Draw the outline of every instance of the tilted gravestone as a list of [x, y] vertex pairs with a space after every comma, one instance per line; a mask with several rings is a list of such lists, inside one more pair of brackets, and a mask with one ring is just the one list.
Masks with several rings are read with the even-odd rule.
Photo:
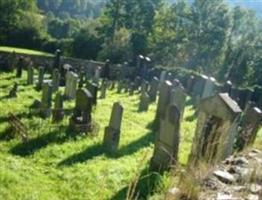
[[260, 125], [262, 118], [262, 112], [259, 108], [255, 107], [252, 103], [249, 103], [249, 104], [246, 108], [243, 114], [243, 116], [240, 123], [240, 130], [237, 138], [236, 145], [236, 146], [238, 150], [242, 150], [246, 147], [253, 145], [253, 144], [255, 141], [257, 134], [258, 131], [260, 127]]
[[106, 97], [107, 85], [108, 83], [106, 82], [108, 81], [104, 79], [102, 82], [100, 89], [101, 95], [100, 93], [100, 97], [101, 99], [105, 99]]
[[42, 89], [43, 84], [44, 80], [44, 69], [45, 71], [44, 67], [39, 66], [41, 67], [39, 67], [38, 75], [38, 79], [37, 88], [38, 90]]
[[70, 128], [71, 128], [76, 132], [82, 132], [86, 133], [92, 130], [92, 118], [91, 114], [92, 110], [92, 94], [87, 89], [83, 88], [77, 90], [76, 97], [75, 107], [73, 112], [73, 116], [70, 119]]
[[154, 151], [153, 156], [151, 160], [151, 169], [155, 171], [159, 171], [168, 170], [171, 166], [177, 162], [178, 158], [179, 143], [180, 137], [180, 114], [179, 110], [176, 105], [172, 104], [170, 106], [169, 104], [167, 111], [164, 116], [161, 117], [160, 122], [160, 128], [159, 132], [157, 132]]
[[114, 103], [109, 124], [105, 129], [103, 144], [107, 151], [111, 152], [115, 152], [118, 148], [120, 139], [121, 125], [123, 112], [123, 108], [121, 104], [119, 102], [115, 102], [117, 103]]
[[63, 96], [61, 92], [59, 92], [61, 91], [57, 92], [55, 99], [54, 107], [53, 111], [52, 115], [53, 113], [53, 122], [58, 122], [62, 121], [64, 116], [63, 105]]
[[77, 86], [78, 82], [78, 75], [76, 73], [69, 71], [68, 70], [66, 77], [66, 82], [65, 93], [65, 97], [68, 99], [74, 99], [76, 95]]
[[155, 102], [157, 97], [157, 93], [159, 88], [159, 81], [157, 77], [153, 77], [152, 82], [151, 80], [150, 85], [149, 94], [151, 102]]
[[170, 102], [170, 98], [171, 92], [173, 88], [172, 83], [169, 81], [165, 81], [165, 82], [161, 84], [160, 88], [160, 92], [158, 101], [156, 114], [155, 118], [154, 123], [155, 128], [158, 129], [160, 124], [160, 118], [164, 116], [165, 116], [166, 109]]
[[45, 118], [49, 117], [51, 113], [52, 99], [52, 84], [49, 82], [47, 82], [43, 84], [42, 98], [41, 100], [40, 115], [44, 118]]
[[235, 101], [231, 99], [227, 93], [221, 93], [214, 96], [201, 100], [199, 107], [199, 111], [197, 125], [190, 158], [190, 162], [197, 164], [199, 160], [214, 164], [227, 158], [233, 151], [233, 147], [237, 133], [237, 128], [239, 121], [241, 110]]
[[141, 95], [140, 100], [138, 111], [142, 112], [144, 111], [148, 111], [148, 109], [150, 102], [150, 98], [147, 92], [143, 92]]
[[213, 77], [209, 77], [205, 82], [203, 91], [202, 96], [201, 98], [205, 98], [215, 95], [216, 91], [216, 81]]
[[200, 100], [201, 100], [205, 86], [206, 80], [208, 80], [208, 77], [204, 75], [200, 75], [202, 76], [198, 76], [195, 78], [195, 82], [193, 88], [192, 95], [195, 100], [196, 100], [196, 104], [198, 105]]
[[97, 105], [97, 100], [98, 88], [97, 84], [93, 83], [92, 83], [88, 81], [86, 84], [86, 87], [89, 92], [90, 90], [90, 92], [92, 96], [92, 101], [93, 105]]
[[186, 98], [187, 96], [183, 88], [179, 87], [176, 87], [172, 89], [170, 96], [170, 104], [175, 104], [178, 108], [180, 112], [181, 120], [182, 120], [184, 112], [186, 102]]
[[60, 81], [60, 74], [58, 69], [53, 69], [52, 78], [53, 93], [54, 92], [55, 92], [59, 89]]
[[27, 85], [33, 85], [34, 81], [34, 70], [32, 66], [28, 66], [27, 71]]

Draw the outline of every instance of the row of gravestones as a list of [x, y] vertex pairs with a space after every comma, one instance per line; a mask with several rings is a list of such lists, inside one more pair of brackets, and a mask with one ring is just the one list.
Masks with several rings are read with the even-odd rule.
[[[197, 124], [189, 164], [196, 164], [200, 161], [204, 161], [210, 163], [215, 163], [224, 159], [230, 155], [236, 150], [241, 150], [248, 146], [253, 144], [260, 126], [262, 117], [262, 111], [252, 103], [248, 103], [243, 112], [236, 102], [226, 93], [217, 93], [212, 84], [213, 80], [207, 77], [208, 80], [203, 84], [191, 85], [195, 88], [191, 91], [202, 90], [198, 93], [198, 113]], [[186, 95], [185, 91], [177, 81], [171, 82], [162, 76], [160, 79], [160, 90], [156, 114], [154, 122], [156, 133], [154, 153], [151, 162], [151, 168], [160, 171], [168, 169], [171, 165], [176, 163], [178, 155], [179, 147], [180, 129], [185, 105]]]

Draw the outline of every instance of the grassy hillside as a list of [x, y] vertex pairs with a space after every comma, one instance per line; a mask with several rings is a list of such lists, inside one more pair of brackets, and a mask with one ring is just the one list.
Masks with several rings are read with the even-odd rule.
[[19, 48], [12, 47], [0, 46], [0, 52], [7, 52], [11, 53], [14, 52], [18, 53], [31, 55], [46, 56], [51, 56], [53, 55], [45, 52], [43, 52], [34, 50]]
[[[142, 176], [138, 183], [140, 192], [141, 199], [146, 199], [146, 197], [153, 195], [161, 195], [161, 192], [166, 191], [172, 181], [167, 173], [161, 177], [155, 175], [158, 179], [152, 179], [152, 174], [148, 174], [148, 166], [153, 150], [154, 133], [150, 130], [150, 126], [155, 114], [156, 104], [151, 104], [149, 112], [139, 113], [137, 111], [139, 99], [139, 95], [129, 96], [126, 94], [116, 94], [116, 91], [109, 91], [107, 98], [104, 100], [99, 100], [98, 105], [93, 112], [94, 119], [99, 125], [98, 137], [75, 136], [66, 129], [68, 122], [68, 117], [62, 123], [63, 127], [59, 127], [51, 123], [51, 120], [45, 120], [33, 115], [29, 116], [29, 107], [35, 99], [40, 99], [41, 93], [34, 90], [33, 86], [26, 86], [25, 76], [20, 80], [16, 80], [13, 73], [2, 73], [0, 76], [0, 108], [2, 108], [0, 114], [0, 199], [11, 200], [15, 200], [19, 199], [24, 200], [68, 200], [82, 200], [125, 199], [126, 193], [130, 183]], [[108, 124], [111, 112], [112, 104], [117, 101], [121, 101], [124, 107], [124, 112], [119, 151], [114, 154], [105, 154], [101, 144], [103, 137], [104, 129]], [[180, 163], [185, 164], [191, 148], [191, 143], [195, 128], [195, 118], [193, 115], [194, 111], [190, 105], [185, 110], [184, 122], [182, 123], [180, 153], [179, 152]], [[27, 144], [22, 144], [20, 139], [17, 135], [14, 139], [8, 139], [9, 130], [8, 132], [7, 115], [10, 111], [15, 114], [27, 125], [29, 131], [30, 139]], [[5, 98], [15, 79], [20, 85], [17, 99], [9, 99]], [[65, 107], [71, 109], [74, 105], [74, 101], [67, 101]]]
[[[149, 128], [155, 114], [156, 104], [150, 105], [150, 111], [145, 113], [137, 113], [139, 95], [135, 95], [131, 97], [126, 94], [116, 94], [116, 91], [110, 91], [106, 100], [99, 100], [98, 105], [94, 110], [94, 119], [99, 125], [99, 136], [93, 138], [85, 136], [74, 137], [66, 131], [66, 127], [59, 128], [54, 126], [49, 120], [43, 120], [36, 116], [28, 116], [29, 107], [36, 98], [40, 99], [41, 93], [34, 90], [32, 86], [25, 86], [25, 77], [21, 80], [16, 80], [13, 73], [6, 74], [0, 74], [0, 80], [1, 95], [0, 107], [3, 108], [0, 113], [0, 199], [12, 200], [19, 199], [51, 200], [66, 199], [88, 199], [92, 200], [111, 199], [124, 199], [127, 187], [140, 173], [147, 174], [148, 164], [152, 155], [154, 134]], [[105, 126], [108, 125], [112, 104], [116, 101], [121, 101], [124, 107], [124, 113], [119, 151], [115, 154], [111, 155], [105, 154], [101, 145]], [[14, 113], [22, 119], [29, 129], [30, 141], [26, 144], [21, 144], [19, 136], [14, 139], [8, 140], [6, 136], [8, 132], [7, 116], [8, 112]], [[183, 125], [181, 133], [182, 137], [182, 142], [180, 154], [181, 163], [186, 163], [188, 154], [190, 150], [191, 139], [194, 131], [194, 121], [186, 121]], [[14, 80], [18, 81], [20, 85], [17, 99], [8, 99], [4, 97], [12, 86]], [[193, 112], [189, 106], [186, 111], [186, 117], [190, 118]], [[66, 102], [66, 107], [71, 109], [74, 105], [74, 101]], [[147, 189], [150, 190], [148, 185], [142, 185], [144, 195], [147, 195]], [[66, 126], [68, 125], [68, 118], [61, 123]], [[156, 188], [163, 187], [162, 183]]]

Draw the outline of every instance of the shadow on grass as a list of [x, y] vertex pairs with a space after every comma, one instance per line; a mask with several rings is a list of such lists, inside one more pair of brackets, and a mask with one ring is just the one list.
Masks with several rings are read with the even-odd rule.
[[71, 138], [74, 138], [74, 136], [70, 134], [69, 133], [69, 129], [68, 129], [64, 132], [66, 133], [61, 134], [61, 130], [57, 130], [50, 132], [49, 133], [36, 138], [30, 140], [26, 143], [21, 143], [17, 145], [10, 150], [10, 153], [21, 156], [28, 156], [34, 154], [34, 153], [42, 148], [46, 147], [49, 144], [55, 144], [53, 143], [61, 144], [65, 142]]
[[148, 168], [145, 168], [136, 179], [132, 181], [130, 185], [123, 188], [114, 195], [111, 199], [112, 200], [134, 199], [139, 199], [144, 200], [149, 199], [150, 196], [154, 194], [155, 191], [156, 193], [156, 189], [159, 184], [160, 180], [160, 174], [152, 172], [150, 172]]
[[81, 163], [94, 158], [103, 154], [104, 154], [108, 157], [117, 159], [118, 158], [125, 156], [130, 155], [136, 152], [140, 149], [149, 145], [150, 145], [153, 140], [154, 136], [152, 132], [149, 132], [144, 136], [119, 149], [116, 153], [107, 153], [102, 144], [97, 144], [87, 148], [87, 149], [82, 152], [75, 154], [64, 160], [59, 163], [58, 166], [71, 166], [77, 163]]

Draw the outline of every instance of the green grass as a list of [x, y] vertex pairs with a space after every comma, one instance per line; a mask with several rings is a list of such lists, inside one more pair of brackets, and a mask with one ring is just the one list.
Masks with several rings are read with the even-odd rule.
[[[153, 188], [154, 181], [147, 177], [149, 162], [152, 155], [154, 144], [154, 132], [151, 131], [150, 125], [155, 116], [156, 104], [151, 104], [148, 112], [138, 113], [137, 111], [139, 100], [139, 94], [130, 97], [126, 94], [117, 94], [115, 90], [108, 92], [106, 99], [98, 101], [98, 105], [93, 111], [93, 118], [99, 125], [99, 132], [97, 137], [91, 137], [83, 136], [73, 137], [66, 129], [69, 120], [67, 116], [61, 124], [65, 126], [61, 128], [54, 127], [50, 120], [43, 120], [37, 116], [29, 116], [29, 108], [35, 99], [41, 99], [41, 92], [36, 91], [32, 86], [27, 86], [25, 74], [22, 79], [16, 79], [14, 73], [0, 73], [0, 187], [0, 199], [13, 200], [61, 200], [82, 200], [125, 199], [126, 194], [129, 184], [141, 175], [147, 175], [138, 182], [138, 188], [141, 194], [139, 199], [144, 199], [149, 196], [156, 196], [167, 189], [171, 181], [168, 173], [163, 175]], [[108, 124], [113, 103], [120, 100], [124, 108], [124, 112], [122, 124], [120, 144], [118, 152], [110, 155], [105, 153], [101, 144], [103, 139], [104, 129]], [[179, 157], [180, 164], [186, 164], [191, 149], [191, 145], [196, 123], [193, 106], [187, 106], [185, 112], [184, 120], [181, 128], [181, 139]], [[16, 115], [25, 123], [29, 130], [30, 141], [26, 144], [22, 144], [21, 139], [17, 136], [13, 139], [8, 139], [5, 137], [8, 131], [7, 115], [9, 111]], [[19, 83], [19, 88], [18, 97], [14, 99], [5, 98], [13, 84], [14, 80]], [[68, 101], [64, 104], [66, 108], [73, 108], [75, 101]]]
[[38, 56], [51, 56], [53, 55], [45, 52], [33, 50], [28, 49], [18, 48], [12, 47], [0, 46], [0, 52], [6, 52], [11, 53], [15, 52], [19, 54], [37, 55]]

